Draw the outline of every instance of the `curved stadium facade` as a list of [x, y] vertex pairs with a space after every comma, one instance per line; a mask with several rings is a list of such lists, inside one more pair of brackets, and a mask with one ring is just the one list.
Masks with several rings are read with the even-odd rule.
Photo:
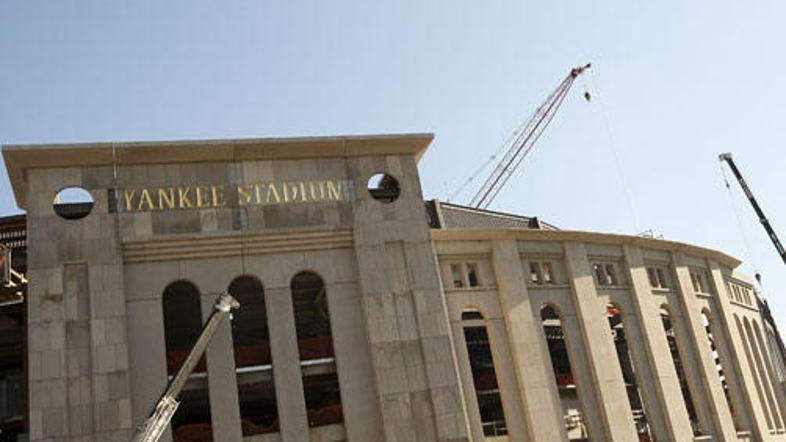
[[[27, 355], [0, 372], [0, 386], [19, 384], [16, 403], [6, 387], [0, 422], [6, 434], [22, 431], [30, 441], [91, 440], [126, 441], [149, 412], [192, 345], [218, 293], [228, 290], [241, 304], [231, 324], [223, 323], [188, 382], [166, 439], [178, 441], [682, 441], [786, 441], [786, 402], [780, 344], [750, 278], [735, 271], [740, 262], [720, 252], [686, 244], [641, 237], [562, 230], [536, 219], [423, 200], [416, 164], [432, 139], [429, 134], [319, 138], [6, 146], [3, 153], [18, 204], [27, 211], [24, 267], [0, 300], [0, 344]], [[95, 203], [77, 205], [53, 199], [63, 188], [87, 189]], [[19, 217], [4, 221], [20, 230]]]

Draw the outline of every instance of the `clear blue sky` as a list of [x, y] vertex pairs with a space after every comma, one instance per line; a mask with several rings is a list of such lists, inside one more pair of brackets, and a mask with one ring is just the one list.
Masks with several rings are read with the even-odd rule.
[[[323, 135], [401, 132], [435, 132], [436, 138], [420, 166], [425, 195], [443, 199], [463, 182], [537, 106], [574, 64], [593, 61], [593, 71], [578, 83], [550, 128], [491, 208], [538, 216], [563, 228], [634, 234], [650, 228], [667, 238], [716, 248], [746, 260], [750, 259], [722, 180], [716, 154], [731, 150], [777, 230], [786, 240], [786, 205], [784, 199], [786, 84], [781, 77], [786, 70], [786, 3], [776, 1], [691, 3], [672, 2], [476, 1], [305, 1], [299, 2], [119, 1], [0, 1], [0, 141], [4, 144], [130, 140]], [[786, 271], [734, 183], [733, 189], [755, 263], [764, 276], [765, 290], [782, 327], [786, 328]], [[17, 212], [4, 169], [0, 168], [0, 216]], [[580, 97], [586, 87], [596, 97], [589, 105]], [[469, 201], [477, 183], [456, 201]], [[754, 273], [749, 262], [742, 269]]]

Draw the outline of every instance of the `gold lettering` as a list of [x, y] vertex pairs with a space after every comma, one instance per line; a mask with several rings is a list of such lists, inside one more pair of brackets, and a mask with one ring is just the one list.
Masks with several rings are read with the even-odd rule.
[[168, 189], [158, 188], [158, 199], [159, 207], [162, 211], [165, 207], [165, 203], [168, 209], [174, 209], [175, 207], [174, 196], [174, 192], [173, 188], [166, 188]]
[[266, 204], [270, 204], [271, 202], [271, 197], [272, 195], [275, 199], [275, 203], [281, 203], [281, 199], [280, 196], [273, 183], [269, 183], [267, 187], [268, 187], [268, 189], [266, 197]]
[[[324, 190], [321, 186], [317, 187], [317, 182], [311, 181], [309, 181], [309, 185], [310, 195], [312, 201], [318, 201], [324, 198]], [[320, 192], [317, 191], [320, 190]]]
[[150, 194], [148, 189], [142, 189], [140, 196], [139, 204], [138, 206], [138, 210], [143, 210], [143, 205], [147, 204], [149, 210], [154, 210], [155, 208]]
[[344, 191], [343, 187], [344, 183], [343, 181], [335, 181], [328, 180], [327, 182], [328, 200], [333, 200], [338, 201], [342, 199], [342, 195]]
[[243, 185], [239, 185], [237, 188], [239, 198], [238, 200], [239, 206], [243, 207], [249, 205], [251, 201], [252, 195], [250, 194], [248, 186]]
[[224, 199], [224, 186], [220, 185], [211, 187], [212, 193], [212, 203], [213, 207], [223, 207], [227, 204]]
[[207, 199], [208, 195], [207, 194], [207, 186], [202, 186], [199, 185], [195, 186], [196, 192], [196, 205], [198, 208], [205, 207], [209, 206], [209, 203]]
[[287, 203], [291, 201], [296, 201], [298, 197], [299, 189], [297, 183], [293, 182], [283, 182], [282, 185], [284, 197], [284, 202]]
[[262, 204], [263, 202], [261, 192], [261, 188], [266, 185], [263, 183], [258, 183], [254, 185], [255, 190], [256, 202], [258, 204]]
[[128, 190], [124, 190], [123, 193], [126, 204], [126, 211], [131, 212], [129, 211], [133, 211], [132, 204], [132, 200], [136, 190], [132, 190], [131, 189], [130, 194]]
[[188, 195], [191, 189], [188, 187], [183, 188], [178, 186], [179, 208], [189, 208], [193, 207], [192, 203]]
[[307, 195], [305, 187], [305, 182], [301, 181], [300, 180], [299, 185], [300, 193], [302, 202], [307, 202]]

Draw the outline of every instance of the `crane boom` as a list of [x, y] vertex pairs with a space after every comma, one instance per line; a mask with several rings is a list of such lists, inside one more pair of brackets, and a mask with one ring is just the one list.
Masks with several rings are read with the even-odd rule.
[[538, 108], [532, 116], [513, 133], [506, 143], [509, 147], [506, 153], [491, 175], [487, 179], [476, 195], [471, 199], [470, 206], [482, 209], [487, 208], [548, 126], [568, 93], [575, 79], [586, 70], [590, 68], [592, 64], [588, 63], [584, 65], [573, 68], [558, 86]]
[[214, 305], [214, 309], [204, 326], [196, 342], [161, 396], [155, 407], [147, 419], [132, 437], [131, 442], [157, 442], [170, 422], [179, 404], [177, 398], [182, 389], [201, 358], [221, 322], [227, 318], [231, 320], [231, 310], [239, 308], [239, 304], [230, 294], [223, 292], [217, 299]]
[[731, 153], [723, 153], [719, 155], [719, 161], [726, 161], [736, 178], [746, 196], [751, 204], [759, 219], [759, 220], [783, 261], [786, 263], [786, 251], [759, 205], [754, 196], [733, 160]]

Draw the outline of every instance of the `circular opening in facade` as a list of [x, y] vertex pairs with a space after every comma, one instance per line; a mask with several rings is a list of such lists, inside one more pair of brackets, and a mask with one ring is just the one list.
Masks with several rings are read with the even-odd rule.
[[62, 189], [55, 196], [53, 202], [53, 208], [56, 214], [65, 219], [74, 220], [83, 218], [90, 213], [95, 203], [94, 199], [88, 191], [80, 187], [73, 186]]
[[368, 190], [373, 198], [384, 203], [391, 203], [398, 199], [400, 195], [400, 187], [398, 181], [390, 175], [382, 173], [378, 173], [372, 176], [371, 176], [368, 182]]

